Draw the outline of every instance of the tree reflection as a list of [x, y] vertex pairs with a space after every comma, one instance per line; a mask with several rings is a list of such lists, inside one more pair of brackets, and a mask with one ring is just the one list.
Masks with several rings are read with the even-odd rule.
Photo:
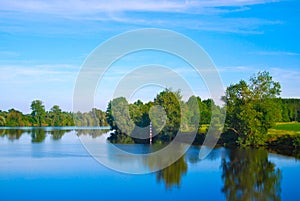
[[181, 183], [181, 180], [182, 176], [186, 174], [188, 168], [185, 160], [184, 157], [181, 157], [181, 158], [171, 165], [161, 170], [156, 173], [156, 177], [158, 182], [164, 182], [167, 189], [171, 189], [176, 186], [177, 187], [179, 187]]
[[0, 136], [7, 136], [7, 138], [11, 141], [17, 140], [26, 132], [28, 131], [17, 129], [6, 129], [8, 130], [3, 129], [0, 134]]
[[110, 132], [110, 130], [108, 129], [83, 129], [85, 130], [80, 129], [78, 130], [76, 130], [77, 136], [86, 135], [93, 137], [91, 138], [96, 138], [108, 132]]
[[65, 133], [72, 131], [70, 130], [52, 130], [48, 132], [52, 137], [53, 138], [51, 139], [56, 141], [61, 139]]
[[31, 134], [32, 140], [31, 138], [32, 143], [40, 143], [44, 141], [46, 137], [46, 131], [43, 129], [32, 129]]
[[224, 184], [222, 191], [226, 196], [226, 200], [235, 201], [247, 201], [251, 200], [274, 201], [279, 201], [281, 189], [280, 185], [281, 179], [281, 173], [279, 169], [274, 167], [276, 165], [268, 160], [268, 152], [264, 150], [229, 150], [229, 160], [223, 159], [222, 164], [223, 172], [222, 177]]

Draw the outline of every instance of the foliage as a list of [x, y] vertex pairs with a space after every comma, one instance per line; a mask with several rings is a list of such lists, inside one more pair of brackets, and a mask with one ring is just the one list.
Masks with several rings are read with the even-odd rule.
[[296, 121], [300, 122], [300, 99], [280, 99], [278, 100], [281, 104], [282, 108], [282, 115], [281, 113], [282, 119], [279, 121], [285, 122]]
[[154, 104], [162, 107], [166, 113], [167, 119], [166, 123], [161, 133], [159, 134], [158, 139], [163, 141], [166, 142], [172, 141], [173, 139], [176, 135], [179, 130], [181, 123], [181, 109], [180, 111], [181, 98], [182, 98], [179, 91], [175, 92], [170, 91], [172, 90], [167, 89], [158, 94], [154, 100]]
[[0, 116], [0, 126], [5, 126], [6, 125], [6, 121], [4, 117], [2, 116]]
[[223, 99], [226, 103], [227, 116], [226, 117], [226, 125], [228, 130], [230, 129], [238, 135], [238, 141], [239, 145], [248, 146], [256, 146], [263, 145], [265, 142], [266, 136], [268, 129], [272, 127], [278, 119], [278, 115], [281, 111], [276, 108], [280, 108], [275, 98], [280, 94], [280, 84], [272, 80], [272, 78], [268, 72], [259, 72], [257, 76], [252, 77], [249, 84], [242, 80], [237, 84], [231, 85], [226, 89], [226, 93]]
[[[144, 103], [139, 100], [130, 105], [124, 97], [116, 98], [109, 102], [106, 113], [107, 122], [111, 127], [114, 132], [109, 138], [110, 141], [114, 143], [122, 143], [127, 142], [134, 143], [149, 143], [149, 132], [150, 118], [153, 126], [153, 143], [167, 143], [173, 140], [178, 132], [197, 132], [201, 124], [200, 122], [200, 108], [205, 107], [205, 103], [201, 106], [202, 103], [200, 98], [193, 96], [189, 98], [187, 102], [182, 101], [180, 91], [173, 91], [170, 89], [165, 89], [156, 96], [153, 102]], [[213, 101], [206, 101], [213, 105]]]
[[32, 114], [31, 112], [33, 123], [34, 124], [35, 124], [39, 126], [42, 126], [42, 124], [44, 121], [46, 115], [45, 108], [42, 101], [38, 100], [34, 100], [33, 102], [32, 100], [31, 106]]
[[46, 111], [42, 101], [38, 100], [34, 100], [31, 104], [31, 108], [32, 110], [31, 114], [24, 114], [18, 110], [12, 109], [5, 111], [0, 111], [0, 126], [7, 126], [11, 127], [16, 126], [60, 126], [108, 126], [108, 123], [106, 121], [106, 113], [98, 109], [94, 108], [89, 112], [83, 112], [85, 113], [78, 112], [74, 114], [71, 112], [62, 111], [58, 105], [54, 105], [50, 110], [51, 111]]

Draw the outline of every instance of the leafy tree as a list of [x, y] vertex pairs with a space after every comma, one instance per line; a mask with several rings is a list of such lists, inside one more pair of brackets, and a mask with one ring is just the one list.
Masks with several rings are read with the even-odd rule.
[[242, 80], [237, 84], [231, 85], [226, 89], [226, 93], [223, 99], [226, 103], [227, 116], [226, 117], [226, 124], [227, 128], [235, 132], [238, 136], [238, 143], [241, 145], [246, 145], [254, 146], [263, 145], [265, 142], [268, 129], [272, 127], [278, 119], [278, 113], [282, 112], [275, 108], [280, 108], [275, 98], [280, 94], [280, 84], [272, 80], [272, 78], [268, 72], [259, 72], [257, 76], [252, 77], [249, 84]]
[[9, 126], [26, 126], [30, 125], [29, 121], [28, 120], [25, 115], [24, 116], [21, 112], [14, 109], [10, 109], [7, 114], [6, 121], [6, 125]]
[[35, 123], [39, 126], [42, 126], [42, 124], [44, 121], [44, 119], [46, 115], [45, 108], [42, 101], [40, 100], [34, 100], [33, 102], [32, 100], [31, 107], [32, 113], [31, 113], [34, 123]]
[[0, 116], [0, 126], [5, 126], [6, 125], [6, 121], [4, 117], [2, 116]]
[[215, 104], [213, 100], [211, 99], [206, 99], [208, 100], [203, 100], [200, 104], [200, 112], [201, 124], [210, 124], [211, 120], [212, 112], [212, 108], [215, 107]]
[[286, 122], [293, 121], [299, 121], [300, 123], [300, 99], [281, 99], [282, 109], [282, 121], [288, 121]]
[[61, 123], [63, 119], [62, 115], [62, 111], [58, 105], [54, 105], [50, 110], [51, 124], [51, 125], [55, 126], [59, 126], [63, 125]]
[[127, 100], [123, 97], [118, 97], [120, 98], [116, 98], [109, 102], [108, 108], [106, 113], [107, 121], [113, 130], [115, 130], [115, 134], [114, 132], [108, 139], [112, 142], [125, 143], [132, 143], [134, 142], [132, 138], [130, 136], [135, 126], [134, 122], [131, 120], [129, 110], [129, 106]]
[[96, 117], [98, 122], [99, 127], [100, 126], [107, 126], [108, 124], [106, 120], [106, 113], [98, 109], [94, 108], [92, 110], [92, 114], [93, 112]]
[[0, 110], [0, 126], [5, 126], [6, 124], [6, 120], [7, 112]]
[[198, 131], [198, 129], [200, 126], [200, 106], [197, 97], [193, 96], [191, 96], [186, 103], [182, 103], [181, 107], [182, 119], [180, 131], [183, 132], [193, 132]]
[[158, 105], [161, 106], [164, 110], [167, 116], [167, 120], [166, 124], [161, 133], [159, 136], [160, 139], [165, 142], [171, 141], [179, 130], [181, 123], [181, 111], [180, 107], [182, 96], [181, 98], [180, 91], [173, 92], [169, 89], [165, 89], [165, 90], [159, 93], [154, 100], [154, 105]]

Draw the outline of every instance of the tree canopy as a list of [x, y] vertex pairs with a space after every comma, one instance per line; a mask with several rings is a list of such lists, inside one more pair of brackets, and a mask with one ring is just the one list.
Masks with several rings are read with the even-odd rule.
[[246, 81], [242, 80], [237, 84], [230, 85], [227, 89], [223, 99], [226, 103], [226, 108], [227, 112], [226, 117], [226, 123], [227, 129], [233, 130], [238, 136], [238, 143], [241, 145], [247, 145], [254, 146], [263, 145], [265, 142], [267, 131], [273, 126], [275, 122], [279, 120], [278, 115], [282, 112], [279, 110], [280, 106], [276, 98], [280, 95], [280, 84], [274, 81], [268, 72], [260, 72], [255, 76], [251, 77], [248, 84]]

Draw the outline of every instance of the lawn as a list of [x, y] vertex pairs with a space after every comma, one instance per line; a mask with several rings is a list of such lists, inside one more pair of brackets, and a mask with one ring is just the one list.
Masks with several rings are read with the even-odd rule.
[[269, 129], [268, 134], [278, 134], [282, 135], [287, 134], [291, 135], [300, 134], [300, 123], [298, 122], [289, 122], [287, 123], [276, 123], [276, 124], [273, 128]]

